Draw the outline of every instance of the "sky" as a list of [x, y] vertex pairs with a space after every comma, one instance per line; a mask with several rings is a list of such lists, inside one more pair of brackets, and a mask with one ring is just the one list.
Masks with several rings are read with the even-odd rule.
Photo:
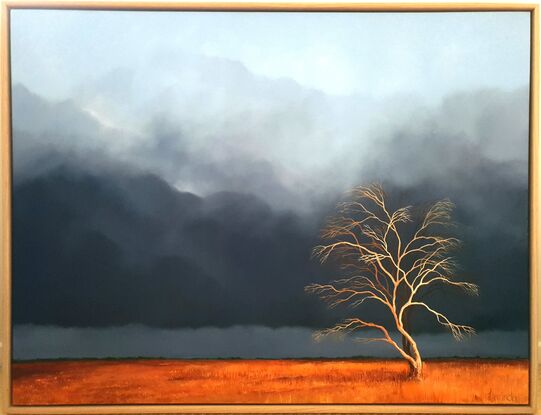
[[[520, 12], [446, 13], [177, 13], [14, 10], [11, 16], [13, 143], [13, 279], [14, 357], [19, 359], [95, 355], [183, 357], [221, 357], [348, 356], [381, 353], [356, 343], [314, 345], [309, 334], [355, 311], [374, 319], [381, 317], [381, 309], [331, 310], [303, 292], [304, 285], [336, 276], [336, 270], [310, 259], [311, 248], [318, 243], [319, 230], [347, 189], [375, 181], [382, 182], [396, 204], [422, 204], [448, 197], [456, 204], [456, 231], [465, 244], [456, 255], [464, 277], [480, 285], [480, 297], [466, 297], [456, 292], [435, 292], [429, 300], [461, 322], [476, 327], [478, 336], [459, 345], [423, 312], [413, 325], [428, 356], [527, 356], [528, 338], [528, 140], [529, 14]], [[168, 342], [182, 343], [182, 350], [171, 348]], [[37, 349], [47, 336], [56, 340]], [[233, 348], [235, 337], [247, 347]], [[270, 350], [261, 339], [278, 345]], [[127, 346], [139, 338], [138, 349]], [[109, 340], [121, 334], [123, 343]], [[380, 352], [393, 357], [393, 349]]]
[[[330, 94], [347, 95], [358, 93], [376, 98], [386, 97], [398, 93], [420, 95], [426, 99], [440, 98], [450, 91], [489, 86], [521, 87], [529, 75], [529, 14], [525, 12], [445, 13], [267, 13], [127, 12], [14, 10], [12, 14], [13, 54], [13, 69], [20, 81], [36, 92], [51, 98], [60, 99], [70, 97], [70, 89], [88, 80], [119, 67], [145, 68], [149, 61], [173, 64], [179, 53], [192, 53], [231, 60], [241, 63], [252, 73], [272, 78], [289, 78], [307, 87]], [[176, 80], [167, 77], [160, 82], [167, 84]], [[152, 68], [157, 72], [164, 68]]]

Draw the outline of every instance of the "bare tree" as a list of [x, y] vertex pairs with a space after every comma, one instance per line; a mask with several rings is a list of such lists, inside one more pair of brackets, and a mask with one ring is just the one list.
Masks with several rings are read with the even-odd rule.
[[[313, 254], [322, 264], [332, 258], [339, 261], [343, 278], [327, 284], [312, 284], [305, 287], [306, 292], [316, 294], [332, 308], [342, 304], [357, 307], [368, 301], [379, 303], [390, 313], [391, 324], [377, 323], [359, 318], [350, 318], [315, 334], [316, 339], [329, 334], [346, 334], [361, 329], [373, 329], [380, 333], [379, 337], [360, 339], [366, 342], [385, 342], [394, 347], [409, 364], [411, 378], [421, 378], [423, 361], [417, 344], [412, 336], [408, 320], [414, 307], [423, 308], [434, 316], [437, 322], [450, 330], [455, 339], [460, 340], [465, 336], [476, 333], [472, 327], [451, 322], [448, 317], [428, 305], [423, 299], [428, 290], [437, 286], [456, 286], [475, 296], [479, 292], [476, 284], [455, 280], [456, 263], [449, 253], [461, 243], [457, 238], [441, 235], [443, 228], [451, 225], [451, 213], [454, 206], [449, 200], [436, 201], [414, 222], [412, 205], [391, 211], [387, 205], [385, 193], [379, 184], [366, 187], [359, 187], [352, 190], [350, 200], [338, 205], [338, 213], [329, 219], [321, 234], [322, 240], [327, 243], [314, 247]], [[403, 342], [393, 340], [393, 332], [398, 332]]]

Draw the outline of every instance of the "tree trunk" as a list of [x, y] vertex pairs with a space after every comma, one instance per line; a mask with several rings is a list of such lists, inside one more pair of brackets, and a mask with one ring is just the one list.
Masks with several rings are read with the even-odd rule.
[[411, 356], [412, 354], [411, 346], [409, 341], [408, 340], [405, 336], [402, 336], [402, 347], [405, 352], [409, 355]]
[[416, 358], [415, 364], [409, 363], [409, 378], [413, 379], [414, 380], [419, 380], [422, 378], [423, 368], [423, 363], [419, 356], [418, 360]]
[[412, 358], [413, 362], [408, 359], [409, 367], [409, 377], [415, 380], [419, 380], [422, 378], [423, 368], [423, 362], [419, 350], [415, 341], [411, 336], [408, 331], [409, 327], [405, 327], [407, 323], [407, 316], [405, 320], [403, 315], [403, 321], [405, 329], [402, 334], [403, 350]]
[[[403, 334], [402, 337], [402, 347], [405, 352], [409, 355], [413, 357], [412, 352], [412, 348], [409, 340]], [[410, 332], [409, 315], [409, 309], [405, 309], [402, 318], [403, 327], [408, 333]]]

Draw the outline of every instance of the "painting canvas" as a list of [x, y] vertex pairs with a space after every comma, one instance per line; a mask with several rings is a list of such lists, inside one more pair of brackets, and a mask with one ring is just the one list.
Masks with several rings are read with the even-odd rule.
[[525, 11], [384, 12], [104, 10], [15, 8], [10, 11], [12, 190], [11, 406], [169, 404], [375, 404], [530, 405], [530, 295], [529, 194], [531, 12]]

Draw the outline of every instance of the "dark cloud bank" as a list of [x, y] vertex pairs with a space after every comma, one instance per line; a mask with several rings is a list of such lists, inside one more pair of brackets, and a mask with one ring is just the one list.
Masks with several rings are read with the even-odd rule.
[[[353, 339], [338, 340], [329, 338], [319, 342], [313, 342], [311, 329], [303, 327], [288, 327], [274, 328], [259, 326], [235, 326], [226, 328], [206, 327], [194, 329], [164, 329], [133, 325], [105, 328], [64, 328], [45, 326], [21, 325], [14, 329], [14, 358], [22, 360], [49, 358], [76, 358], [133, 357], [206, 358], [210, 356], [220, 358], [306, 358], [329, 357], [398, 357], [395, 350], [376, 343], [361, 344]], [[528, 337], [525, 331], [484, 331], [466, 341], [460, 342], [451, 341], [447, 333], [430, 334], [422, 332], [415, 337], [425, 357], [475, 357], [486, 354], [486, 350], [490, 350], [490, 356], [498, 358], [528, 357]]]
[[[346, 342], [342, 346], [313, 345], [306, 334], [352, 312], [348, 310], [331, 311], [303, 292], [304, 285], [336, 276], [332, 267], [322, 267], [310, 259], [311, 248], [318, 242], [318, 229], [352, 179], [359, 184], [382, 180], [396, 205], [427, 202], [449, 196], [456, 204], [457, 231], [465, 245], [457, 255], [464, 278], [481, 285], [480, 297], [469, 297], [452, 290], [434, 293], [428, 301], [459, 322], [472, 325], [482, 334], [465, 348], [443, 342], [443, 329], [420, 310], [413, 330], [423, 336], [423, 344], [432, 356], [453, 354], [498, 356], [527, 355], [528, 303], [527, 164], [527, 117], [516, 107], [527, 102], [527, 90], [510, 93], [495, 91], [456, 95], [436, 110], [421, 110], [412, 121], [390, 122], [373, 132], [379, 143], [368, 158], [349, 154], [345, 165], [354, 166], [347, 181], [337, 177], [334, 186], [319, 194], [302, 188], [294, 197], [308, 202], [300, 208], [275, 201], [291, 194], [276, 166], [238, 157], [235, 165], [214, 163], [209, 171], [191, 157], [177, 157], [180, 171], [212, 173], [208, 180], [218, 183], [220, 174], [232, 178], [227, 169], [237, 170], [246, 182], [246, 192], [223, 183], [222, 188], [202, 195], [178, 189], [155, 168], [138, 168], [133, 158], [114, 158], [99, 146], [81, 147], [74, 142], [92, 143], [95, 137], [122, 140], [125, 132], [104, 127], [70, 101], [52, 105], [19, 86], [14, 87], [13, 288], [13, 318], [15, 326], [15, 358], [82, 356], [97, 348], [94, 356], [156, 355], [189, 357], [228, 356], [262, 357], [371, 354], [376, 349]], [[143, 148], [150, 157], [169, 152], [167, 145], [176, 139], [174, 125], [154, 141], [154, 146]], [[366, 318], [382, 319], [381, 309], [368, 305], [361, 311]], [[274, 352], [261, 339], [284, 345]], [[31, 347], [39, 341], [44, 346], [42, 355]], [[211, 338], [216, 348], [200, 347]], [[218, 345], [217, 333], [224, 337], [223, 346]], [[508, 147], [509, 137], [515, 140], [516, 146]], [[117, 346], [111, 339], [119, 334]], [[171, 342], [181, 345], [177, 352]]]

